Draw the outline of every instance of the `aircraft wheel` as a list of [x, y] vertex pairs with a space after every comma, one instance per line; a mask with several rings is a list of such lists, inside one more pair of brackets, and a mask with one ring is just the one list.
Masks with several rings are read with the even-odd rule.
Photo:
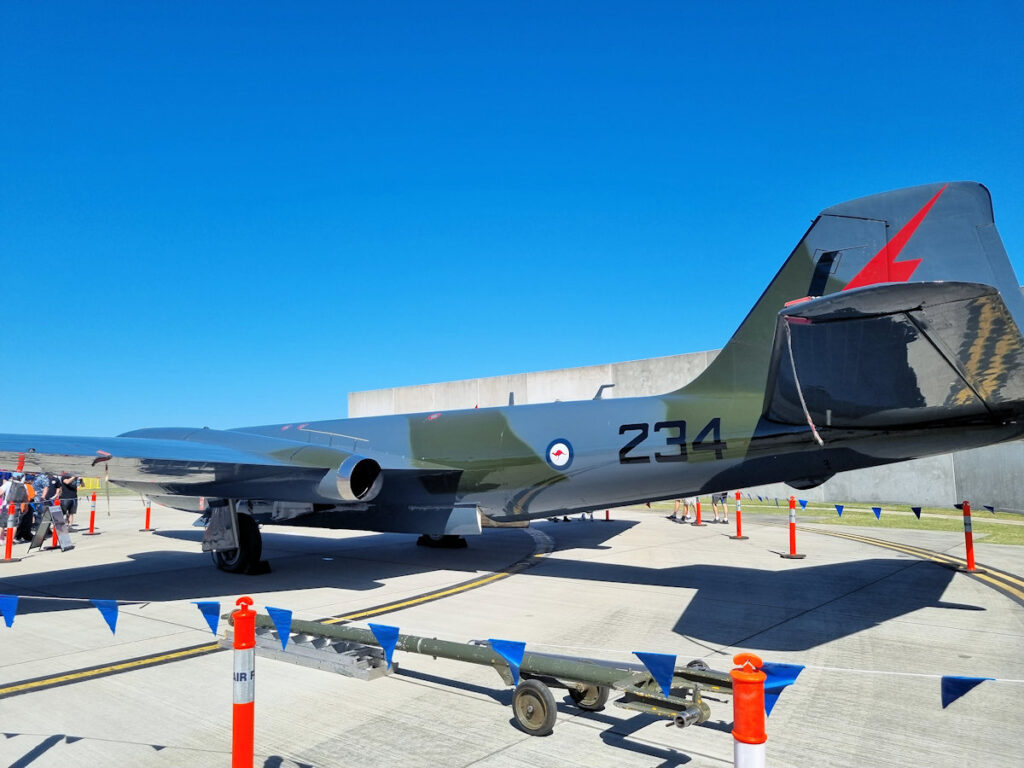
[[238, 526], [239, 548], [231, 550], [219, 550], [211, 553], [216, 567], [221, 570], [234, 573], [244, 573], [260, 562], [262, 551], [262, 542], [259, 527], [253, 517], [247, 514], [237, 514]]
[[529, 679], [523, 681], [516, 687], [513, 697], [513, 712], [516, 723], [520, 728], [530, 735], [537, 736], [544, 736], [551, 733], [555, 724], [557, 713], [556, 703], [553, 695], [548, 687], [538, 680]]
[[704, 660], [700, 659], [694, 659], [687, 663], [686, 667], [693, 670], [698, 671], [705, 672], [710, 670], [710, 668]]
[[575, 686], [568, 687], [568, 692], [575, 705], [581, 709], [588, 711], [599, 711], [603, 709], [609, 697], [610, 689], [606, 686], [579, 683]]

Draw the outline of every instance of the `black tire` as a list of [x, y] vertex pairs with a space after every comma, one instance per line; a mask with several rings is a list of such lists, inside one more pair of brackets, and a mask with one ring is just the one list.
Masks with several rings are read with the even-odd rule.
[[694, 659], [687, 663], [686, 667], [693, 670], [698, 671], [705, 672], [710, 670], [710, 668], [704, 660], [700, 659]]
[[538, 680], [529, 679], [523, 681], [516, 687], [513, 697], [513, 711], [515, 722], [519, 728], [530, 735], [537, 736], [545, 736], [551, 733], [555, 724], [557, 713], [556, 703], [553, 695], [548, 687]]
[[588, 711], [599, 711], [603, 709], [609, 697], [610, 689], [606, 686], [578, 683], [579, 687], [571, 686], [568, 689], [569, 695], [575, 705], [581, 709]]
[[262, 553], [262, 544], [261, 535], [258, 525], [252, 516], [245, 514], [237, 514], [238, 525], [239, 549], [215, 551], [211, 553], [216, 567], [221, 570], [234, 573], [242, 573], [246, 572], [259, 563]]

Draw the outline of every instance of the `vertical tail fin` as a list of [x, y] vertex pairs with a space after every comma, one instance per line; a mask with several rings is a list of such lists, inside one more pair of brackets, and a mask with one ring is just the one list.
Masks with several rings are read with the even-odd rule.
[[988, 284], [998, 289], [1019, 326], [1024, 318], [1024, 302], [1018, 282], [994, 224], [990, 194], [985, 187], [972, 181], [918, 186], [857, 199], [822, 211], [714, 362], [697, 379], [677, 392], [712, 395], [762, 395], [766, 388], [778, 314], [789, 302], [879, 283], [958, 281]]

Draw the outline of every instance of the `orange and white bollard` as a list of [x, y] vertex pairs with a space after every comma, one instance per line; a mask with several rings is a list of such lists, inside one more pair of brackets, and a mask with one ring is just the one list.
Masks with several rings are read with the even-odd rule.
[[151, 526], [151, 501], [147, 498], [144, 499], [145, 505], [145, 527], [139, 530], [142, 532], [147, 532], [155, 530]]
[[13, 502], [9, 504], [7, 525], [4, 529], [3, 535], [5, 540], [4, 549], [4, 556], [0, 563], [11, 563], [20, 562], [21, 558], [13, 557], [12, 549], [16, 528], [13, 523], [16, 506]]
[[734, 663], [740, 666], [730, 671], [733, 689], [734, 725], [732, 733], [734, 740], [734, 767], [739, 768], [764, 768], [766, 764], [766, 745], [767, 737], [765, 727], [766, 720], [764, 686], [766, 674], [759, 669], [763, 662], [755, 654], [741, 653], [734, 656]]
[[4, 533], [5, 539], [4, 560], [9, 562], [12, 558], [12, 549], [15, 530], [13, 522], [14, 520], [16, 506], [14, 502], [10, 502], [8, 509], [8, 514], [6, 527]]
[[249, 607], [253, 605], [252, 597], [244, 596], [235, 601], [240, 608], [231, 614], [234, 631], [233, 718], [232, 741], [232, 768], [252, 768], [254, 761], [254, 700], [255, 648], [255, 620], [256, 612]]
[[966, 571], [971, 572], [976, 571], [976, 567], [974, 551], [970, 504], [966, 499], [963, 503], [963, 515], [966, 555], [967, 564]]
[[53, 498], [53, 509], [51, 515], [51, 526], [52, 540], [50, 549], [54, 549], [59, 548], [59, 540], [56, 525], [56, 513], [60, 511], [60, 502], [58, 498]]
[[94, 491], [91, 495], [90, 522], [89, 529], [86, 535], [96, 535], [95, 528], [96, 499], [96, 494]]
[[695, 510], [695, 522], [691, 524], [694, 526], [702, 526], [705, 524], [702, 522], [701, 511], [701, 505], [699, 497], [696, 499]]
[[788, 554], [782, 554], [781, 557], [788, 559], [801, 559], [806, 556], [803, 554], [798, 554], [796, 550], [796, 501], [795, 496], [791, 496], [789, 500], [789, 532], [790, 550]]
[[731, 539], [738, 540], [744, 540], [748, 538], [742, 534], [741, 501], [741, 491], [735, 491], [735, 508], [736, 530], [736, 535], [730, 537]]

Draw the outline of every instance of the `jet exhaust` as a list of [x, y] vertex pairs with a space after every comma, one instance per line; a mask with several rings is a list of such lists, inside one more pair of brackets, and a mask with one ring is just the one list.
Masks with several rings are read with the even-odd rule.
[[[379, 493], [382, 483], [381, 468], [378, 462], [372, 459], [356, 455], [352, 455], [345, 459], [334, 474], [335, 478], [334, 482], [338, 497], [343, 501], [349, 502], [362, 501], [370, 501]], [[331, 472], [323, 480], [330, 480]], [[321, 488], [326, 484], [322, 481]]]

